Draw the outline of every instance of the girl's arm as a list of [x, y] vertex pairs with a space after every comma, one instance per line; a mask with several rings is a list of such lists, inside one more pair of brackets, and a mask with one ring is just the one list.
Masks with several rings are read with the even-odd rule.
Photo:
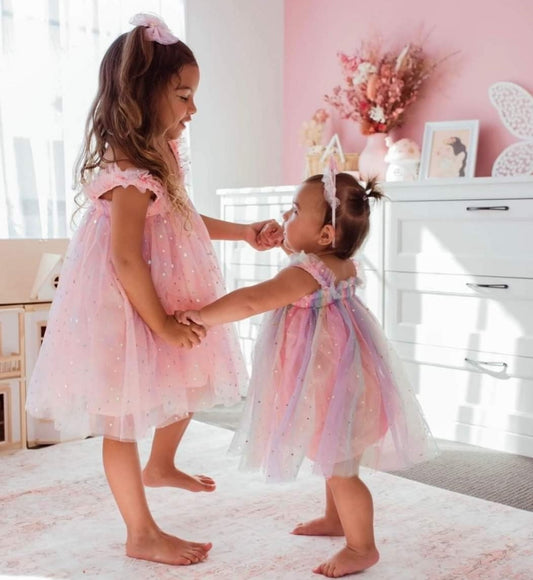
[[288, 267], [283, 270], [274, 278], [256, 285], [236, 290], [222, 297], [198, 311], [188, 311], [180, 314], [178, 318], [188, 318], [194, 322], [207, 326], [211, 326], [235, 321], [291, 304], [306, 295], [310, 294], [319, 288], [317, 281], [308, 273], [300, 268], [294, 267]]
[[266, 224], [274, 224], [279, 228], [280, 226], [273, 220], [266, 220], [249, 224], [240, 224], [217, 219], [202, 215], [200, 215], [208, 231], [210, 238], [214, 240], [242, 240], [248, 242], [254, 249], [261, 250], [269, 249], [273, 245], [266, 245], [258, 238], [259, 234]]
[[156, 292], [148, 265], [142, 256], [142, 248], [146, 215], [150, 199], [150, 192], [142, 193], [132, 185], [126, 188], [118, 187], [113, 190], [111, 204], [111, 259], [117, 276], [133, 306], [150, 329], [164, 339], [179, 346], [192, 346], [201, 342], [195, 332], [196, 328], [187, 328], [179, 325], [173, 316], [167, 315]]

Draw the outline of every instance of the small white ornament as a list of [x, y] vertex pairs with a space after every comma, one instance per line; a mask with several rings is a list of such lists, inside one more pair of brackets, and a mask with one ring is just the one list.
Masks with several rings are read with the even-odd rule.
[[386, 181], [394, 182], [397, 181], [412, 181], [417, 180], [420, 157], [420, 148], [414, 141], [404, 138], [394, 142], [388, 137], [386, 141], [388, 147], [388, 151], [384, 160], [388, 165], [386, 173]]
[[506, 148], [498, 157], [493, 165], [492, 176], [533, 175], [533, 96], [521, 86], [511, 82], [498, 82], [489, 87], [489, 99], [497, 110], [504, 126], [515, 136], [522, 140]]

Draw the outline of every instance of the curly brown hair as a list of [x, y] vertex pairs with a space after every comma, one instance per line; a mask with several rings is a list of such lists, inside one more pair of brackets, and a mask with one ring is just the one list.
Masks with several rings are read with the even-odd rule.
[[[121, 151], [129, 162], [140, 168], [148, 170], [168, 190], [171, 204], [178, 211], [187, 214], [187, 202], [180, 175], [175, 175], [164, 160], [164, 152], [158, 138], [158, 99], [174, 75], [178, 75], [185, 65], [199, 66], [190, 47], [180, 41], [167, 46], [145, 39], [145, 26], [139, 26], [121, 35], [110, 45], [100, 65], [98, 90], [87, 119], [84, 143], [76, 167], [76, 179], [78, 187], [86, 183], [94, 170], [100, 167], [109, 147]], [[79, 206], [84, 198], [81, 190], [75, 198]]]
[[[339, 173], [335, 175], [336, 196], [339, 201], [335, 215], [335, 247], [331, 249], [331, 253], [342, 259], [348, 259], [361, 247], [369, 232], [370, 224], [370, 197], [379, 200], [385, 196], [377, 186], [377, 179], [373, 178], [365, 183], [358, 182], [352, 175], [345, 173]], [[324, 200], [326, 211], [323, 225], [332, 224], [332, 207]], [[304, 184], [322, 184], [323, 174], [318, 174], [305, 179]]]

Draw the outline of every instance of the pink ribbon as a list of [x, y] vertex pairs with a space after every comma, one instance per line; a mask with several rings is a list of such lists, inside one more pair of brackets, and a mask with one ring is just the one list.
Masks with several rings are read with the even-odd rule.
[[159, 17], [153, 14], [143, 13], [139, 13], [131, 18], [130, 23], [134, 26], [144, 26], [145, 30], [144, 34], [146, 39], [164, 45], [169, 45], [178, 42], [179, 40], [170, 30], [164, 21]]

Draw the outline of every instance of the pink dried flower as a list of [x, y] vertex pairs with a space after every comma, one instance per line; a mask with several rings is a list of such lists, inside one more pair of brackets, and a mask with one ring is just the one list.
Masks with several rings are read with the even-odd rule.
[[398, 54], [382, 51], [378, 40], [363, 42], [358, 52], [354, 55], [338, 54], [343, 76], [343, 85], [334, 87], [332, 94], [324, 96], [325, 101], [338, 110], [342, 118], [360, 123], [363, 134], [386, 132], [395, 127], [402, 125], [406, 108], [419, 97], [421, 87], [432, 74], [440, 61], [430, 61], [424, 53], [422, 46], [410, 43], [405, 45]]
[[312, 118], [312, 119], [318, 123], [322, 124], [326, 122], [329, 117], [329, 113], [323, 108], [319, 108], [314, 114]]

